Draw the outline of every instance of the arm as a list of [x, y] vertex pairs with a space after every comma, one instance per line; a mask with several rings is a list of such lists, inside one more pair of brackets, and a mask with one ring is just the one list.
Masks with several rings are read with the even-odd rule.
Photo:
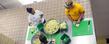
[[72, 19], [70, 15], [69, 14], [69, 9], [65, 9], [65, 14], [72, 22]]
[[84, 14], [80, 14], [80, 16], [77, 22], [78, 23], [80, 23], [81, 20], [84, 16]]
[[85, 11], [83, 7], [81, 5], [79, 13], [80, 16], [77, 22], [78, 23], [80, 23], [80, 21], [84, 16]]
[[31, 26], [32, 24], [32, 23], [29, 15], [28, 17], [28, 25]]

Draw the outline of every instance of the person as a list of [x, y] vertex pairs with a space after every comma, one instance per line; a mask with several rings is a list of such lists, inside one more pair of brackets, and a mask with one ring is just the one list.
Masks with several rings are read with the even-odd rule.
[[45, 23], [45, 18], [44, 20], [43, 15], [44, 13], [38, 10], [34, 10], [34, 9], [30, 7], [31, 8], [26, 8], [27, 12], [29, 13], [28, 18], [29, 26], [33, 25], [37, 25], [39, 23]]
[[65, 13], [67, 17], [68, 15], [68, 17], [72, 22], [73, 20], [73, 24], [77, 25], [75, 26], [78, 27], [81, 21], [82, 19], [83, 21], [85, 11], [83, 7], [80, 3], [73, 3], [73, 1], [69, 0], [65, 0], [65, 6], [64, 4], [65, 8]]
[[47, 44], [48, 42], [47, 38], [44, 34], [40, 34], [39, 38], [42, 44]]

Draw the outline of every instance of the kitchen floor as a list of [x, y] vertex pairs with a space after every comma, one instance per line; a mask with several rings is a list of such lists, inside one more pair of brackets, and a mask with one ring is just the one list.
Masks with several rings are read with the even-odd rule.
[[[5, 14], [1, 16], [0, 17], [0, 33], [1, 33], [12, 39], [17, 43], [15, 44], [24, 44], [25, 42], [26, 33], [28, 24], [27, 17], [27, 13], [25, 12], [25, 8], [28, 7], [34, 7], [34, 8], [44, 12], [44, 15], [46, 19], [47, 20], [51, 18], [54, 18], [58, 20], [62, 20], [63, 22], [63, 20], [67, 21], [71, 23], [70, 19], [69, 21], [68, 18], [65, 16], [64, 11], [64, 1], [60, 0], [45, 0], [44, 2], [36, 3], [29, 5], [23, 7], [18, 9], [18, 8], [11, 9], [5, 10], [3, 10], [0, 14]], [[88, 0], [77, 0], [77, 2], [79, 2], [84, 6], [85, 10], [85, 17], [87, 18], [92, 17], [92, 14], [90, 6], [91, 8], [90, 3], [90, 1]], [[69, 25], [71, 25], [70, 23]]]

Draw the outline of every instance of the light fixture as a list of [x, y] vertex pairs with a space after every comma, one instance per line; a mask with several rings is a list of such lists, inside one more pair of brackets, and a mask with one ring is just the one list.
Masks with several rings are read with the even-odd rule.
[[40, 2], [44, 0], [18, 0], [22, 5], [25, 5], [34, 3], [34, 1], [36, 2]]
[[40, 2], [45, 1], [43, 0], [35, 0], [33, 1]]

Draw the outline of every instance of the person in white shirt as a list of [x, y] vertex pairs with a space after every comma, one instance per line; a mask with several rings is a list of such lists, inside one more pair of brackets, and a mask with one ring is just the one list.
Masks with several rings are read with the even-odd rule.
[[29, 26], [33, 25], [37, 25], [39, 23], [45, 23], [46, 22], [43, 16], [44, 14], [44, 13], [38, 10], [34, 10], [33, 8], [26, 8], [26, 9], [29, 14], [28, 18]]

